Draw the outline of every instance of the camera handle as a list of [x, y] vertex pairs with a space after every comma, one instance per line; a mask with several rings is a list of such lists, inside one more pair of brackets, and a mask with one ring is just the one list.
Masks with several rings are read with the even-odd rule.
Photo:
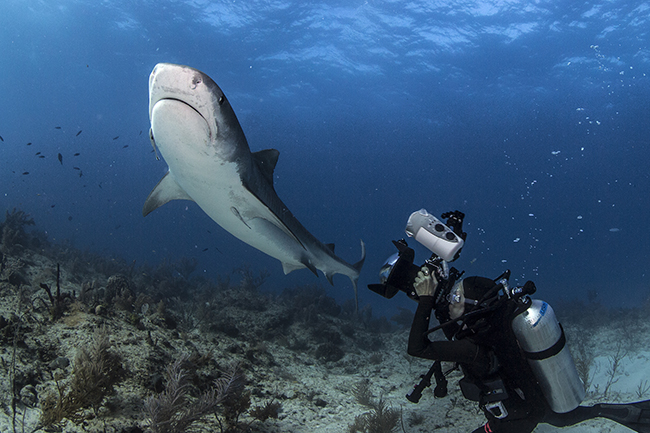
[[458, 368], [458, 364], [455, 364], [454, 367], [443, 373], [440, 361], [435, 361], [426, 374], [420, 376], [421, 378], [420, 382], [406, 395], [407, 400], [413, 403], [418, 403], [424, 390], [432, 384], [431, 379], [433, 376], [436, 382], [436, 386], [434, 389], [434, 396], [437, 398], [441, 398], [447, 396], [447, 381], [446, 376]]

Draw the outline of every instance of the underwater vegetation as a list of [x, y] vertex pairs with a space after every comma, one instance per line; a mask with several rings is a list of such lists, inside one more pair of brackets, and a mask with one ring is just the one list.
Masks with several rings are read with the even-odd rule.
[[387, 405], [386, 401], [382, 397], [375, 399], [372, 394], [368, 380], [363, 380], [353, 387], [352, 392], [358, 403], [370, 409], [369, 411], [357, 416], [354, 421], [349, 427], [349, 433], [390, 433], [396, 431], [399, 422], [401, 418], [401, 412]]
[[[213, 431], [221, 433], [260, 432], [342, 431], [365, 433], [452, 431], [461, 424], [477, 427], [483, 419], [472, 404], [467, 404], [455, 387], [450, 387], [449, 398], [416, 405], [404, 402], [404, 396], [428, 367], [428, 363], [405, 355], [412, 312], [402, 308], [391, 320], [374, 316], [369, 305], [356, 311], [354, 299], [339, 305], [323, 287], [314, 284], [266, 291], [267, 271], [241, 267], [213, 281], [194, 275], [197, 260], [164, 261], [154, 266], [76, 249], [68, 243], [51, 243], [28, 214], [13, 208], [0, 224], [0, 432], [64, 432], [99, 431], [128, 433]], [[593, 295], [586, 301], [556, 305], [590, 399], [616, 401], [626, 398], [650, 398], [650, 386], [647, 380], [634, 385], [624, 397], [619, 386], [629, 372], [624, 365], [648, 347], [648, 302], [635, 309], [608, 309]], [[448, 377], [451, 382], [461, 378], [454, 372]], [[603, 347], [603, 335], [610, 335]]]
[[341, 307], [319, 286], [294, 287], [277, 294], [260, 290], [270, 274], [243, 267], [214, 281], [192, 276], [197, 260], [165, 261], [156, 266], [143, 265], [76, 249], [67, 243], [53, 244], [37, 230], [32, 217], [14, 208], [0, 225], [3, 236], [0, 246], [0, 328], [1, 382], [0, 403], [7, 419], [0, 421], [2, 431], [77, 431], [109, 426], [113, 432], [176, 432], [209, 430], [222, 432], [273, 431], [268, 423], [285, 416], [287, 402], [303, 404], [322, 411], [331, 404], [316, 390], [301, 390], [300, 369], [316, 366], [355, 372], [366, 358], [361, 351], [379, 352], [385, 346], [381, 333], [397, 329], [387, 319], [374, 317], [369, 306], [357, 314], [353, 300]]

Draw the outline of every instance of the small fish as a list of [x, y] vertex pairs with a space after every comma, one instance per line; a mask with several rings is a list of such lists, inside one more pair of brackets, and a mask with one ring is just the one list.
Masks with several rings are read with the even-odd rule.
[[98, 185], [100, 189], [103, 189], [100, 182], [99, 184], [98, 184]]
[[39, 155], [42, 153], [40, 151], [35, 154], [35, 155]]
[[80, 170], [80, 168], [75, 166], [74, 165], [73, 169], [78, 170]]
[[59, 130], [62, 128], [59, 126], [55, 126], [55, 129]]
[[141, 135], [143, 131], [141, 130], [140, 129], [139, 135]]
[[22, 175], [27, 175], [30, 173], [26, 171], [27, 172], [23, 172]]
[[63, 157], [61, 153], [58, 153], [58, 159], [60, 162], [62, 166], [63, 164]]
[[46, 156], [42, 155], [37, 156], [42, 159], [45, 158], [45, 157]]
[[69, 216], [68, 219], [70, 221], [74, 218], [71, 216]]
[[119, 137], [120, 136], [117, 136], [113, 137], [113, 140], [117, 140]]
[[79, 130], [76, 135], [76, 137], [80, 135], [82, 132], [82, 130]]
[[4, 142], [4, 139], [1, 135], [0, 137], [0, 141]]
[[80, 154], [81, 153], [76, 153], [72, 156], [79, 156]]
[[32, 145], [32, 142], [29, 142], [25, 145], [29, 146]]
[[115, 226], [114, 229], [115, 230], [119, 229], [121, 226], [121, 224], [119, 224]]
[[128, 143], [127, 145], [124, 145], [123, 148], [128, 148], [129, 147]]
[[209, 248], [205, 248], [201, 251], [203, 252], [208, 251]]
[[82, 171], [80, 169], [79, 173], [79, 177], [82, 177], [83, 175]]
[[53, 204], [52, 203], [51, 208], [53, 208], [57, 205]]

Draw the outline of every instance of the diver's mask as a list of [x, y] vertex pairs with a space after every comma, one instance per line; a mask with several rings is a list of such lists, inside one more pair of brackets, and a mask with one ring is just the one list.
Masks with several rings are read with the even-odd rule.
[[447, 300], [449, 303], [449, 313], [452, 320], [456, 319], [461, 316], [464, 312], [465, 308], [465, 301], [463, 285], [461, 281], [457, 282], [447, 296]]
[[446, 298], [449, 304], [449, 310], [450, 316], [452, 320], [457, 318], [464, 314], [467, 305], [475, 306], [479, 303], [477, 300], [469, 299], [465, 297], [465, 292], [463, 284], [464, 280], [459, 280], [453, 287], [447, 295]]

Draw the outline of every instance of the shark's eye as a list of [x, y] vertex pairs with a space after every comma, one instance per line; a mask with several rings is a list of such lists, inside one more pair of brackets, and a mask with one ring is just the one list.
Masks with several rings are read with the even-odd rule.
[[221, 106], [225, 101], [225, 97], [222, 95], [221, 95], [218, 101], [218, 104]]
[[196, 89], [197, 86], [202, 83], [202, 78], [197, 76], [193, 78], [192, 83], [192, 89]]

